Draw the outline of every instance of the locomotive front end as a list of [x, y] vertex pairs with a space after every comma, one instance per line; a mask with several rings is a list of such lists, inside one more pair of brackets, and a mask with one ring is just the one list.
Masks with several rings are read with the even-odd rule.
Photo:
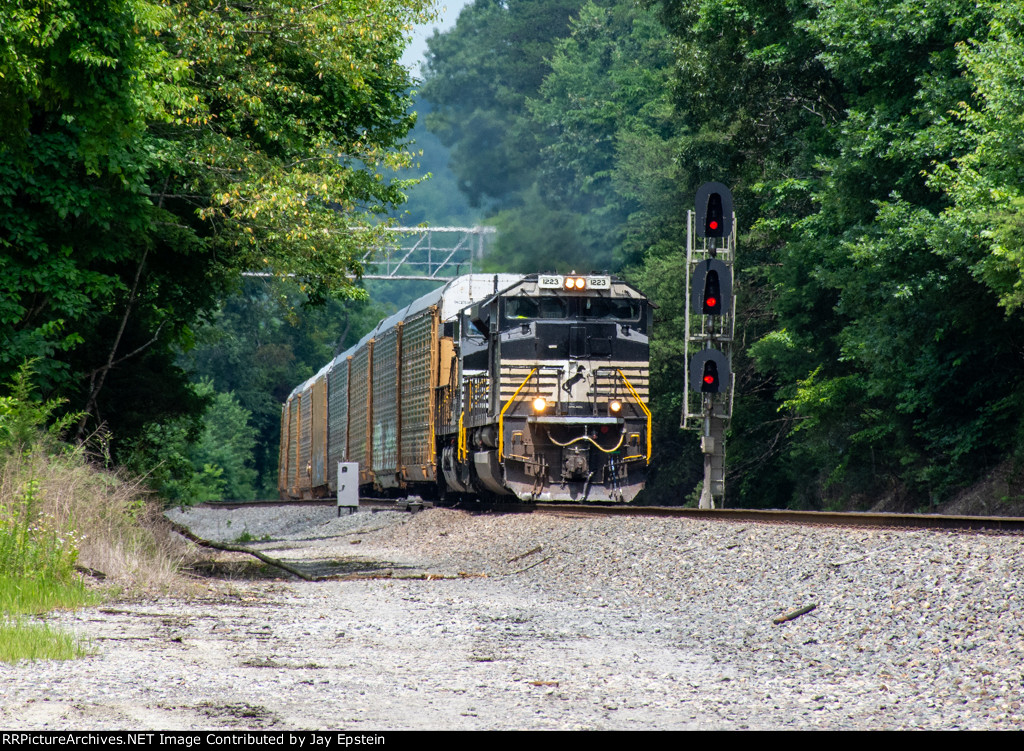
[[471, 486], [495, 494], [512, 494], [524, 500], [631, 501], [644, 485], [651, 453], [651, 413], [647, 407], [650, 307], [643, 295], [626, 283], [607, 275], [532, 275], [483, 302], [465, 309], [460, 319], [462, 411], [458, 433], [448, 457], [451, 470], [448, 477], [461, 487]]

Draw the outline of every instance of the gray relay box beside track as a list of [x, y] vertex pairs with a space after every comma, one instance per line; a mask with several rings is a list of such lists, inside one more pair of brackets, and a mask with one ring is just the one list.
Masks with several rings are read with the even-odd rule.
[[359, 467], [358, 462], [338, 462], [337, 469], [337, 503], [338, 513], [340, 517], [342, 508], [348, 508], [350, 513], [356, 512], [359, 505]]

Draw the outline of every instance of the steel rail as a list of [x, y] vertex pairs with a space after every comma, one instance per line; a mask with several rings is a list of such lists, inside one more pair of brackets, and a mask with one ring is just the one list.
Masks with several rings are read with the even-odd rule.
[[701, 520], [852, 527], [870, 527], [879, 528], [968, 530], [994, 532], [1024, 532], [1024, 517], [962, 516], [930, 514], [772, 510], [734, 509], [708, 509], [650, 506], [643, 507], [554, 504], [537, 505], [536, 510], [542, 513], [569, 515], [668, 517]]
[[[628, 516], [674, 518], [699, 520], [849, 527], [867, 527], [897, 529], [935, 529], [1000, 533], [1024, 533], [1024, 517], [966, 516], [929, 514], [732, 509], [704, 509], [662, 506], [632, 506], [624, 504], [502, 503], [468, 501], [452, 507], [464, 511], [484, 513], [532, 513], [571, 516]], [[249, 507], [336, 506], [335, 498], [309, 500], [216, 501], [199, 504], [207, 508], [235, 509]], [[360, 504], [379, 508], [393, 506], [397, 508], [431, 506], [430, 502], [419, 503], [405, 499], [360, 498]]]

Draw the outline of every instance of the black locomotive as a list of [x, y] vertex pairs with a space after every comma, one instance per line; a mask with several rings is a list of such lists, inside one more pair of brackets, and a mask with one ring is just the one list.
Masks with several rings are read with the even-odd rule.
[[380, 323], [373, 331], [292, 392], [283, 408], [279, 486], [283, 498], [326, 497], [336, 492], [338, 462], [359, 462], [359, 486], [394, 495], [416, 494], [426, 498], [514, 496], [524, 500], [631, 501], [644, 484], [651, 453], [651, 415], [647, 406], [650, 304], [635, 288], [609, 275], [470, 275], [457, 278]]

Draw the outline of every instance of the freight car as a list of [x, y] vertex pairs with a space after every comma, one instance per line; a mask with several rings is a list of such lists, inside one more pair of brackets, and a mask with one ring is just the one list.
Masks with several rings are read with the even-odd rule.
[[641, 293], [623, 281], [607, 275], [509, 274], [471, 274], [455, 279], [388, 318], [291, 393], [282, 409], [279, 488], [282, 498], [328, 497], [336, 493], [338, 462], [358, 462], [360, 491], [437, 498], [516, 496], [521, 500], [631, 501], [644, 485], [651, 454], [651, 414], [647, 405], [651, 306]]

